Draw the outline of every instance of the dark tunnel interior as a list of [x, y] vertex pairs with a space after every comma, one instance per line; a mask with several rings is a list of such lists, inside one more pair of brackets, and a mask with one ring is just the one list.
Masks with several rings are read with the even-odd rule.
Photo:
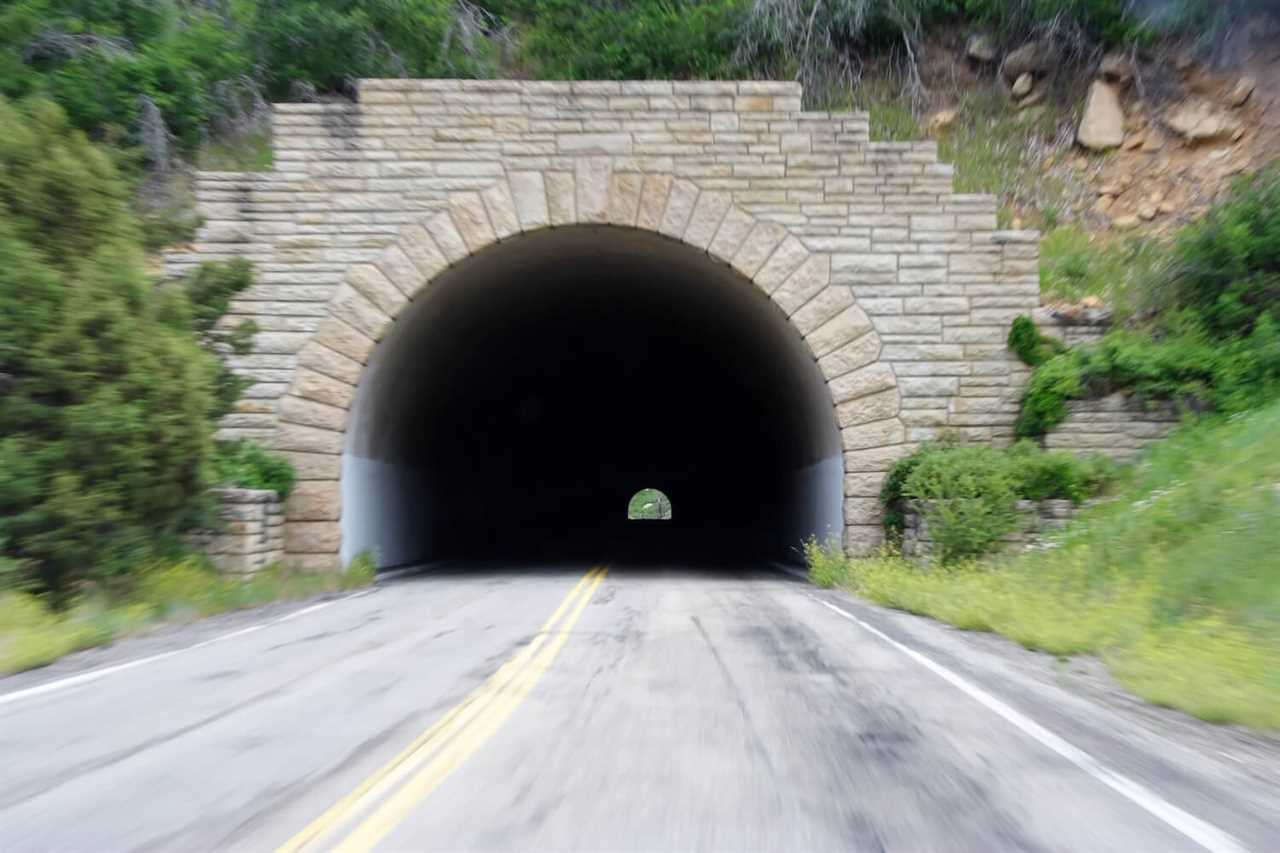
[[[798, 334], [766, 296], [731, 268], [682, 243], [632, 229], [581, 226], [535, 232], [498, 244], [450, 268], [405, 310], [370, 362], [352, 410], [342, 476], [344, 558], [369, 550], [383, 568], [460, 558], [551, 560], [788, 559], [810, 534], [824, 538], [840, 533], [842, 484], [839, 438], [831, 399], [815, 362]], [[660, 489], [671, 500], [671, 520], [627, 520], [628, 502], [645, 487]]]

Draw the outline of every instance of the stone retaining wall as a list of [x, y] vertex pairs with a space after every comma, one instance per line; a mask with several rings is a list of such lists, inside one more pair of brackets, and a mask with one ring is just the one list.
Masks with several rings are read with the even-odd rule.
[[191, 544], [207, 554], [216, 567], [225, 573], [246, 575], [253, 574], [272, 564], [282, 561], [285, 555], [284, 530], [284, 507], [276, 493], [270, 490], [225, 488], [212, 491], [220, 503], [219, 516], [222, 522], [222, 530], [194, 535]]
[[[1004, 538], [1003, 550], [1022, 550], [1028, 548], [1043, 534], [1063, 528], [1082, 509], [1068, 500], [1024, 501], [1017, 502], [1018, 526]], [[934, 543], [919, 504], [910, 506], [905, 514], [902, 550], [904, 556], [914, 560], [926, 561], [933, 555]]]
[[1072, 401], [1067, 404], [1069, 414], [1065, 420], [1045, 436], [1044, 445], [1048, 450], [1067, 450], [1079, 455], [1104, 454], [1120, 462], [1130, 462], [1147, 446], [1167, 436], [1181, 421], [1173, 404], [1165, 402], [1143, 402], [1119, 392], [1104, 398]]

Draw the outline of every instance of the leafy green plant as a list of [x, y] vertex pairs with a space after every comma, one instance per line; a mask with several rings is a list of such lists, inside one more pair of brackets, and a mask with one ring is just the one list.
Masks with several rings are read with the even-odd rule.
[[353, 558], [342, 573], [339, 585], [343, 589], [353, 589], [362, 588], [373, 585], [376, 580], [377, 570], [377, 564], [372, 554], [368, 552], [362, 552]]
[[903, 484], [903, 498], [917, 503], [927, 524], [941, 561], [946, 564], [983, 555], [993, 550], [997, 543], [1016, 526], [1016, 481], [996, 450], [985, 447], [956, 447], [943, 452], [928, 454], [917, 463]]
[[900, 538], [907, 505], [916, 501], [935, 541], [940, 545], [942, 562], [949, 563], [979, 557], [994, 550], [1000, 539], [1015, 528], [1017, 500], [1066, 499], [1078, 504], [1101, 493], [1117, 476], [1115, 464], [1101, 457], [1081, 459], [1064, 452], [1045, 452], [1032, 442], [1022, 441], [1007, 449], [959, 446], [950, 442], [929, 443], [891, 467], [879, 496], [885, 507], [885, 527], [891, 541]]
[[[1170, 276], [1150, 276], [1144, 298], [1151, 316], [1140, 325], [1114, 330], [1094, 345], [1076, 348], [1040, 362], [1025, 389], [1017, 430], [1020, 436], [1042, 435], [1066, 417], [1066, 401], [1125, 390], [1140, 397], [1182, 401], [1188, 409], [1240, 412], [1266, 404], [1280, 393], [1280, 252], [1280, 167], [1273, 167], [1237, 182], [1230, 195], [1201, 221], [1179, 232], [1172, 248], [1177, 263]], [[1019, 353], [1028, 348], [1029, 336], [1024, 324], [1015, 323], [1009, 342]]]
[[256, 443], [249, 440], [219, 441], [213, 461], [217, 483], [249, 489], [272, 490], [282, 500], [288, 497], [296, 481], [296, 474], [292, 466], [286, 459], [265, 449]]
[[1008, 347], [1028, 366], [1037, 367], [1067, 349], [1061, 341], [1043, 335], [1029, 316], [1022, 315], [1014, 319], [1007, 340]]
[[846, 574], [848, 562], [837, 541], [819, 542], [816, 538], [812, 537], [804, 543], [803, 550], [810, 581], [821, 588], [829, 588], [843, 584], [847, 581]]

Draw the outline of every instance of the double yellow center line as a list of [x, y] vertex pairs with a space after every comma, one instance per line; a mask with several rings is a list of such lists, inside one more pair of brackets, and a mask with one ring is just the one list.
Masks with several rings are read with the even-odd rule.
[[559, 654], [580, 615], [607, 573], [607, 567], [596, 567], [582, 577], [527, 646], [509, 660], [486, 681], [391, 760], [278, 849], [278, 853], [324, 849], [351, 853], [372, 850], [456, 769], [500, 728]]

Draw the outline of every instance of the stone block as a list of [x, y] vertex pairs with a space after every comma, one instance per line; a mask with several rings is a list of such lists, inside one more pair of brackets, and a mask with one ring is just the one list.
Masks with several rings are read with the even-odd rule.
[[865, 367], [829, 381], [828, 386], [834, 400], [838, 404], [858, 399], [877, 392], [895, 388], [896, 382], [892, 369], [888, 365], [881, 363]]
[[396, 317], [407, 300], [405, 295], [378, 267], [371, 264], [358, 264], [351, 267], [346, 278], [347, 283], [362, 295], [388, 318]]
[[285, 525], [285, 548], [291, 555], [306, 554], [320, 554], [333, 555], [335, 559], [341, 543], [340, 525], [335, 521], [297, 521], [290, 519]]
[[518, 219], [523, 230], [528, 231], [548, 226], [550, 222], [546, 189], [542, 173], [537, 171], [517, 171], [509, 173], [509, 183]]
[[818, 360], [818, 364], [824, 376], [829, 380], [837, 378], [875, 362], [880, 353], [880, 341], [874, 334], [868, 333], [839, 347]]
[[691, 181], [680, 179], [673, 181], [658, 231], [670, 237], [680, 237], [687, 226], [695, 205], [699, 192], [698, 187]]
[[644, 180], [643, 174], [632, 172], [613, 172], [610, 190], [608, 221], [612, 224], [627, 226], [634, 226], [637, 220]]
[[495, 183], [480, 193], [489, 221], [498, 240], [506, 239], [520, 231], [520, 226], [509, 182], [503, 180]]
[[286, 515], [291, 524], [298, 522], [327, 521], [339, 521], [341, 507], [339, 482], [334, 481], [303, 481], [296, 484], [286, 502]]
[[576, 196], [575, 182], [573, 172], [546, 172], [543, 176], [547, 193], [547, 201], [551, 226], [568, 225], [577, 223]]
[[644, 180], [636, 223], [638, 227], [652, 231], [657, 231], [661, 225], [674, 179], [671, 175], [659, 174], [655, 175], [647, 175]]
[[608, 221], [609, 209], [609, 195], [612, 173], [612, 167], [608, 157], [581, 157], [576, 160], [575, 181], [577, 218], [578, 222], [603, 223]]
[[456, 192], [451, 195], [449, 201], [450, 214], [469, 253], [474, 253], [495, 242], [497, 238], [480, 195], [474, 192]]
[[[830, 277], [830, 257], [824, 254], [807, 256], [802, 262], [771, 295], [773, 300], [786, 315], [792, 314], [826, 288]], [[767, 286], [768, 280], [766, 274], [769, 269], [768, 262], [757, 277], [757, 282], [763, 286]]]
[[698, 197], [683, 236], [684, 242], [703, 250], [708, 248], [732, 202], [732, 196], [729, 192], [704, 191]]

